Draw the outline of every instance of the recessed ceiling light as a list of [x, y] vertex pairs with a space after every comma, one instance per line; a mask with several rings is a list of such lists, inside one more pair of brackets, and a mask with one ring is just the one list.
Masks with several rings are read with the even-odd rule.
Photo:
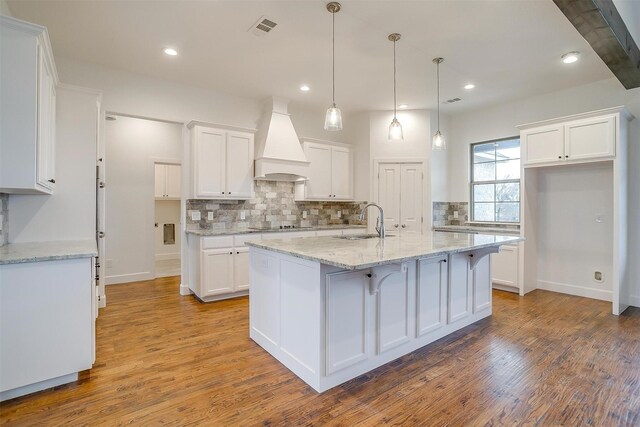
[[565, 64], [575, 63], [574, 62], [578, 61], [580, 53], [576, 51], [572, 51], [561, 56], [562, 60]]
[[399, 107], [397, 108], [402, 109], [407, 109], [409, 107], [408, 104], [401, 104], [397, 106]]
[[306, 92], [310, 90], [310, 87], [307, 85], [301, 85], [300, 88], [301, 91]]
[[164, 48], [163, 51], [166, 55], [172, 56], [176, 56], [178, 53], [176, 49], [170, 48]]
[[475, 85], [471, 83], [469, 83], [464, 86], [464, 89], [469, 90], [473, 89], [474, 87], [475, 89]]

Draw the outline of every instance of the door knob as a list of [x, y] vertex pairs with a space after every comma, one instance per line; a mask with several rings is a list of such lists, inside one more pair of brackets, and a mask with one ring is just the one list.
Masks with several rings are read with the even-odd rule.
[[406, 228], [406, 225], [404, 224], [400, 227], [405, 228]]

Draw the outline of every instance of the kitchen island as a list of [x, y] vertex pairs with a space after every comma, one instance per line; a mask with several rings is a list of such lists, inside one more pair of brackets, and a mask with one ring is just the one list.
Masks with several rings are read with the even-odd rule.
[[376, 236], [338, 236], [247, 242], [250, 247], [250, 335], [252, 339], [318, 392], [322, 392], [378, 367], [488, 316], [492, 313], [490, 254], [498, 252], [499, 246], [523, 240], [517, 236], [437, 232], [422, 235], [410, 234], [391, 236], [381, 239]]

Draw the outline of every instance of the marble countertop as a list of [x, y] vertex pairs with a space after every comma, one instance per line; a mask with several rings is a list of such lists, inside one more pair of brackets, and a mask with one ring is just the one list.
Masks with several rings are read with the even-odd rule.
[[518, 229], [499, 227], [489, 227], [469, 225], [448, 225], [446, 226], [434, 226], [433, 231], [463, 232], [479, 233], [488, 234], [486, 233], [495, 234], [520, 235], [520, 230]]
[[436, 231], [421, 235], [417, 234], [389, 235], [383, 240], [377, 237], [360, 240], [349, 240], [332, 237], [315, 237], [253, 242], [245, 242], [249, 246], [269, 250], [350, 270], [362, 269], [390, 263], [401, 262], [407, 260], [432, 257], [512, 243], [525, 240], [518, 236], [510, 236], [502, 235], [440, 232]]
[[84, 241], [57, 241], [43, 242], [21, 243], [10, 244], [0, 247], [0, 265], [22, 263], [69, 259], [82, 258], [88, 258], [97, 256], [97, 246], [95, 240], [88, 240]]
[[201, 236], [219, 236], [243, 234], [266, 233], [275, 233], [298, 232], [308, 231], [329, 230], [354, 229], [363, 229], [363, 234], [366, 229], [366, 225], [350, 225], [346, 224], [344, 225], [323, 225], [304, 228], [284, 229], [269, 229], [263, 230], [259, 229], [239, 228], [220, 229], [200, 230], [186, 230], [186, 233]]

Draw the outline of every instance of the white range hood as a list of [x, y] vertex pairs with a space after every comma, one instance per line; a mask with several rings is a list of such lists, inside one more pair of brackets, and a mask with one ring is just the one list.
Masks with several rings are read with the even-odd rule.
[[303, 181], [307, 179], [309, 165], [289, 115], [287, 107], [289, 101], [283, 98], [271, 97], [266, 104], [265, 112], [256, 135], [255, 180], [291, 181]]

